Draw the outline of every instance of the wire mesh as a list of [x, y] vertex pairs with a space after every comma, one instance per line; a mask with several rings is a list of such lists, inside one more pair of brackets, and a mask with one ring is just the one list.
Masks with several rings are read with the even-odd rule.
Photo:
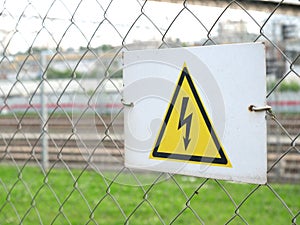
[[[93, 1], [79, 0], [70, 2], [62, 0], [36, 1], [22, 1], [6, 0], [1, 2], [0, 11], [1, 26], [0, 31], [0, 91], [1, 99], [0, 122], [0, 224], [7, 224], [294, 224], [298, 223], [300, 211], [300, 152], [298, 144], [300, 135], [299, 110], [299, 69], [300, 65], [299, 36], [300, 5], [295, 3], [293, 16], [277, 13], [290, 1], [280, 1], [263, 12], [250, 9], [244, 1], [224, 1], [221, 7], [210, 7], [187, 1], [174, 3], [143, 1], [97, 0]], [[268, 92], [266, 97], [273, 107], [274, 113], [267, 115], [268, 129], [268, 183], [264, 185], [238, 184], [218, 180], [189, 177], [170, 174], [134, 171], [123, 166], [124, 151], [122, 88], [122, 51], [150, 48], [164, 48], [244, 42], [259, 42], [265, 42], [267, 52]], [[287, 101], [282, 93], [284, 87], [290, 90]]]

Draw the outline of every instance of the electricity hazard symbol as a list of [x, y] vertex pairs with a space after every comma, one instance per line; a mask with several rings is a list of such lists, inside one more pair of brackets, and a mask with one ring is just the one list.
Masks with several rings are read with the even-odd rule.
[[205, 163], [217, 166], [233, 167], [218, 137], [210, 118], [198, 92], [186, 64], [184, 64], [182, 69], [170, 103], [167, 109], [153, 149], [150, 154], [150, 159], [173, 160], [183, 161], [193, 163]]

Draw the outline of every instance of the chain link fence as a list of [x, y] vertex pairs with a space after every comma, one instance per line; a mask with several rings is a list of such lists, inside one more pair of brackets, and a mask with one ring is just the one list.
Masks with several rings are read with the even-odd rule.
[[[298, 2], [286, 1], [273, 2], [266, 10], [259, 0], [255, 9], [248, 8], [247, 1], [186, 1], [174, 3], [145, 1], [97, 0], [93, 1], [79, 0], [70, 2], [62, 0], [36, 1], [3, 0], [0, 4], [0, 102], [0, 224], [300, 224], [300, 152], [299, 147], [300, 125], [299, 107], [300, 41], [300, 6]], [[267, 62], [268, 103], [273, 106], [273, 114], [267, 116], [268, 132], [268, 181], [267, 185], [239, 184], [217, 180], [131, 170], [123, 166], [124, 148], [122, 89], [122, 52], [139, 49], [213, 45], [242, 42], [264, 42], [266, 46]], [[288, 4], [290, 10], [283, 13]], [[214, 7], [206, 6], [213, 3]]]

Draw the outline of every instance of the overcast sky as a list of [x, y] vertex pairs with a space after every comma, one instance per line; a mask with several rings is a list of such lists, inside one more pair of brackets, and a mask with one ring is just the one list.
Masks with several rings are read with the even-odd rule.
[[[144, 3], [134, 0], [113, 0], [109, 7], [111, 1], [105, 0], [98, 1], [88, 0], [84, 1], [74, 0], [70, 1], [66, 0], [33, 0], [29, 1], [23, 0], [2, 0], [0, 4], [0, 9], [2, 13], [0, 17], [0, 40], [3, 48], [10, 42], [8, 50], [11, 53], [25, 50], [34, 43], [33, 46], [55, 48], [60, 41], [60, 47], [67, 48], [77, 48], [80, 46], [87, 46], [88, 41], [94, 36], [91, 42], [91, 46], [94, 47], [104, 44], [120, 45], [128, 30], [141, 13], [141, 5]], [[182, 4], [175, 4], [149, 1], [146, 4], [143, 11], [147, 16], [141, 16], [126, 39], [126, 43], [130, 43], [135, 40], [144, 41], [161, 39], [161, 33], [165, 32], [170, 24], [183, 7]], [[187, 42], [193, 42], [198, 41], [206, 36], [207, 32], [205, 29], [210, 29], [224, 9], [193, 5], [188, 5], [188, 7], [205, 27], [202, 26], [199, 22], [188, 10], [184, 10], [182, 14], [178, 17], [172, 27], [169, 31], [167, 37], [174, 38], [178, 38], [182, 41]], [[243, 20], [247, 22], [249, 32], [259, 33], [260, 27], [251, 19], [247, 13], [232, 9], [228, 9], [218, 22], [223, 22], [229, 20]], [[249, 11], [250, 15], [254, 17], [257, 23], [261, 25], [268, 15], [262, 12]], [[212, 34], [217, 33], [217, 25], [213, 30]], [[106, 20], [104, 20], [104, 13], [108, 6], [109, 8], [105, 15]], [[43, 20], [46, 14], [47, 18]], [[157, 29], [153, 24], [157, 25]]]

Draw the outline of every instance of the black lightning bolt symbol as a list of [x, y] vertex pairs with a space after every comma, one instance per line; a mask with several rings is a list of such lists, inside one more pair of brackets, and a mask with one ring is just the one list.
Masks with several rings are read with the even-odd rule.
[[185, 124], [186, 126], [186, 134], [183, 138], [185, 150], [187, 150], [187, 148], [191, 140], [189, 137], [190, 133], [192, 117], [192, 113], [190, 114], [185, 118], [184, 119], [187, 106], [189, 99], [189, 97], [183, 97], [182, 102], [180, 115], [178, 127], [178, 130], [182, 128]]

